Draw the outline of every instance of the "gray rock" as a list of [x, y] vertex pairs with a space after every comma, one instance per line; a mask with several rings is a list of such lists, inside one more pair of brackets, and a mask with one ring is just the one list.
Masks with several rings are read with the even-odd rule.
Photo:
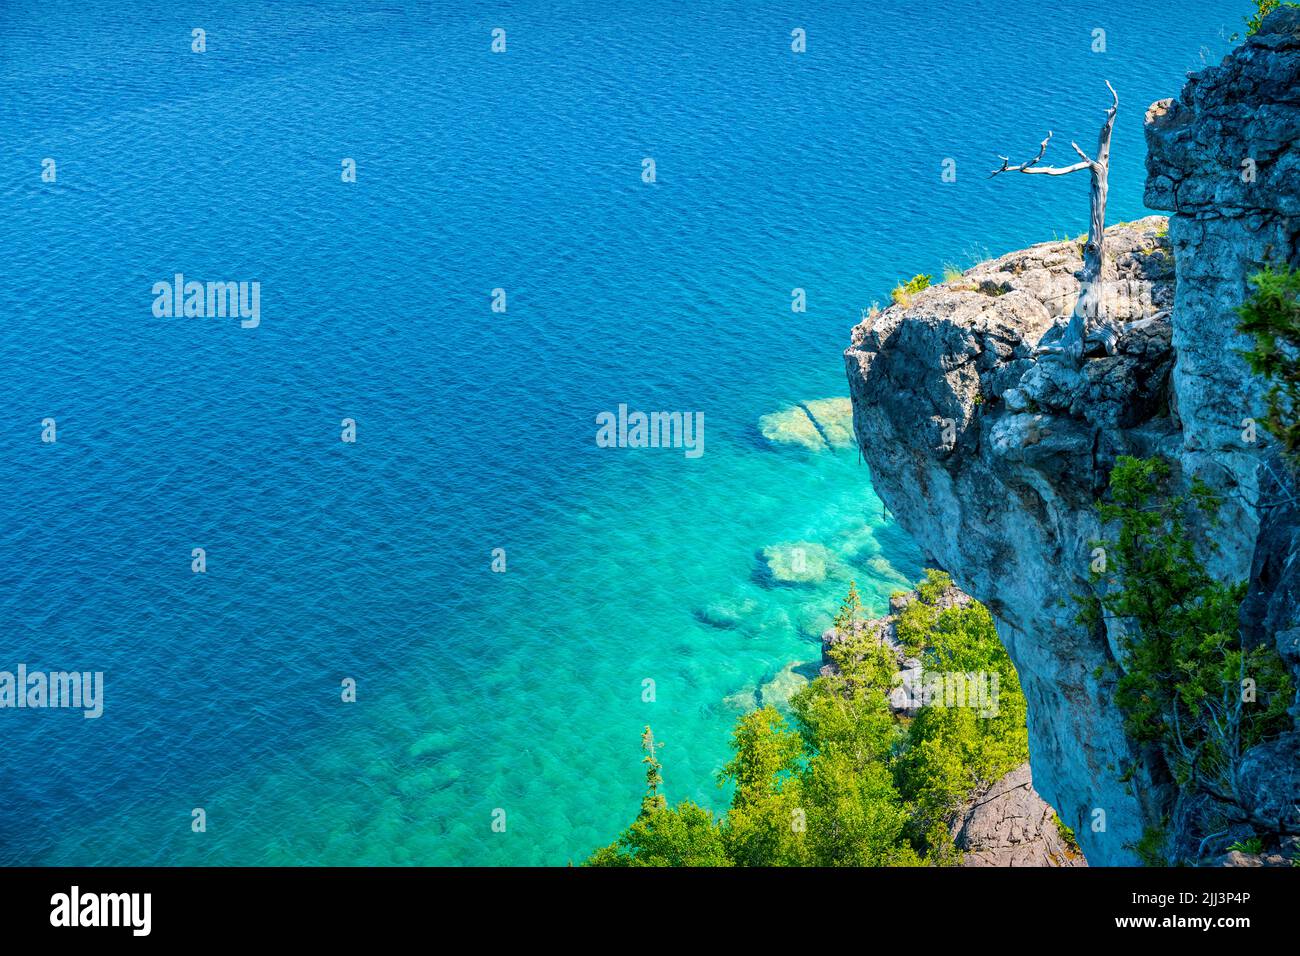
[[1300, 830], [1300, 732], [1293, 732], [1259, 745], [1247, 751], [1243, 757], [1238, 777], [1243, 804], [1261, 819], [1285, 821], [1293, 834]]
[[1291, 858], [1276, 853], [1260, 854], [1250, 854], [1234, 850], [1226, 853], [1217, 859], [1213, 865], [1224, 867], [1289, 867], [1293, 865]]
[[967, 806], [955, 819], [951, 827], [955, 845], [963, 854], [961, 865], [971, 867], [1015, 867], [1019, 866], [1082, 867], [1088, 864], [1076, 846], [1070, 845], [1058, 826], [1055, 813], [1033, 788], [1030, 765], [1026, 763], [1011, 771]]
[[1251, 562], [1258, 516], [1250, 503], [1258, 499], [1259, 446], [1242, 442], [1243, 419], [1260, 415], [1262, 387], [1236, 351], [1250, 347], [1249, 338], [1237, 332], [1235, 308], [1248, 296], [1247, 276], [1265, 261], [1296, 255], [1300, 232], [1300, 132], [1300, 10], [1282, 7], [1268, 18], [1262, 28], [1217, 65], [1190, 77], [1179, 99], [1156, 102], [1147, 113], [1147, 206], [1172, 212], [1169, 231], [1178, 270], [1173, 344], [1179, 360], [1171, 378], [1182, 423], [1183, 466], [1229, 494], [1225, 522], [1241, 530], [1223, 543], [1218, 569], [1231, 578], [1244, 578]]
[[[1247, 645], [1252, 647], [1271, 640], [1284, 661], [1291, 667], [1296, 685], [1300, 688], [1300, 477], [1288, 469], [1279, 455], [1273, 455], [1262, 465], [1259, 486], [1260, 527], [1250, 571], [1250, 589], [1241, 609], [1240, 620], [1243, 637]], [[1300, 717], [1293, 706], [1293, 716]]]
[[1230, 867], [1259, 867], [1264, 865], [1261, 855], [1243, 853], [1239, 851], [1229, 851], [1217, 860], [1217, 866]]

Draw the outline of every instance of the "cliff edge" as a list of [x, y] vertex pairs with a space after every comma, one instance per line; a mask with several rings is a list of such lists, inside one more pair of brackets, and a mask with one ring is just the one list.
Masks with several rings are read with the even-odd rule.
[[[1075, 833], [1091, 865], [1138, 863], [1137, 846], [1153, 828], [1169, 828], [1177, 855], [1195, 856], [1205, 828], [1159, 756], [1129, 740], [1113, 698], [1120, 636], [1106, 621], [1091, 629], [1077, 623], [1076, 597], [1088, 594], [1092, 542], [1101, 537], [1095, 507], [1118, 455], [1161, 455], [1222, 493], [1226, 504], [1209, 567], [1225, 580], [1250, 580], [1251, 592], [1241, 614], [1247, 641], [1271, 640], [1300, 677], [1296, 597], [1300, 592], [1300, 547], [1294, 502], [1279, 488], [1266, 437], [1248, 441], [1243, 421], [1261, 413], [1261, 387], [1237, 352], [1250, 344], [1235, 329], [1248, 275], [1266, 261], [1300, 261], [1300, 10], [1284, 7], [1219, 65], [1191, 77], [1179, 100], [1158, 102], [1147, 112], [1148, 204], [1173, 214], [1114, 226], [1106, 234], [1115, 272], [1104, 288], [1108, 314], [1126, 324], [1115, 355], [1087, 360], [1081, 369], [1033, 358], [1033, 348], [1067, 319], [1078, 295], [1082, 248], [1075, 240], [1046, 243], [1003, 256], [872, 316], [856, 327], [845, 355], [857, 442], [870, 466], [875, 491], [902, 525], [968, 593], [990, 608], [1026, 693], [1033, 783]], [[1255, 757], [1255, 779], [1243, 781], [1273, 803], [1299, 802], [1300, 735], [1291, 734]]]

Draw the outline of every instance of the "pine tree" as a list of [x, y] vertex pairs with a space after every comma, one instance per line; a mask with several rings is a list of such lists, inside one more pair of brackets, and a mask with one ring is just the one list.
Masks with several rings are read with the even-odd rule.
[[646, 764], [646, 779], [647, 791], [641, 802], [640, 817], [644, 818], [659, 810], [666, 808], [666, 799], [657, 791], [663, 782], [660, 763], [657, 759], [657, 750], [660, 745], [656, 744], [651, 728], [647, 725], [642, 736], [642, 747], [647, 753], [642, 762]]
[[1254, 373], [1263, 377], [1267, 387], [1265, 395], [1267, 413], [1263, 425], [1281, 444], [1284, 453], [1293, 465], [1300, 466], [1300, 360], [1296, 357], [1300, 346], [1300, 270], [1285, 265], [1275, 268], [1268, 265], [1249, 278], [1254, 294], [1237, 310], [1242, 320], [1237, 329], [1255, 337], [1254, 349], [1242, 353]]
[[834, 629], [845, 639], [855, 636], [865, 620], [865, 613], [857, 591], [855, 581], [851, 579], [848, 591], [833, 622]]

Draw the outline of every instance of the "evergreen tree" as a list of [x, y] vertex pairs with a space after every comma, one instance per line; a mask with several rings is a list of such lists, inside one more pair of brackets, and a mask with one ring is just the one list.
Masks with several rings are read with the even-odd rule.
[[1281, 444], [1284, 453], [1294, 465], [1300, 465], [1300, 327], [1300, 269], [1266, 267], [1249, 278], [1255, 292], [1238, 310], [1241, 320], [1239, 330], [1255, 337], [1255, 347], [1243, 354], [1254, 373], [1263, 377], [1267, 383], [1265, 427]]
[[666, 808], [666, 799], [658, 792], [663, 782], [660, 763], [657, 758], [658, 748], [651, 729], [647, 724], [642, 737], [642, 749], [647, 752], [642, 761], [646, 766], [646, 781], [647, 791], [641, 802], [640, 819], [650, 815], [657, 811]]
[[687, 866], [723, 867], [732, 865], [726, 853], [721, 828], [710, 811], [686, 800], [671, 810], [659, 790], [663, 781], [657, 754], [660, 745], [655, 742], [651, 728], [646, 726], [642, 739], [647, 788], [637, 819], [615, 842], [598, 850], [587, 860], [585, 865], [606, 867]]
[[834, 629], [842, 636], [847, 639], [856, 635], [860, 629], [865, 619], [865, 613], [858, 594], [855, 580], [850, 580], [848, 593], [842, 602], [833, 622]]
[[1187, 526], [1193, 521], [1215, 525], [1221, 501], [1200, 479], [1192, 478], [1186, 493], [1176, 493], [1171, 466], [1164, 459], [1120, 456], [1110, 476], [1108, 498], [1098, 506], [1101, 519], [1119, 534], [1104, 543], [1111, 569], [1099, 598], [1086, 603], [1082, 621], [1095, 625], [1102, 614], [1121, 625], [1122, 654], [1115, 698], [1125, 718], [1126, 730], [1138, 741], [1157, 745], [1166, 757], [1180, 785], [1206, 793], [1226, 807], [1231, 819], [1248, 820], [1259, 827], [1281, 826], [1281, 821], [1258, 818], [1252, 806], [1243, 806], [1239, 775], [1244, 751], [1291, 728], [1288, 706], [1295, 692], [1287, 669], [1272, 644], [1244, 648], [1239, 631], [1239, 609], [1246, 592], [1245, 582], [1232, 585], [1215, 580], [1203, 565]]

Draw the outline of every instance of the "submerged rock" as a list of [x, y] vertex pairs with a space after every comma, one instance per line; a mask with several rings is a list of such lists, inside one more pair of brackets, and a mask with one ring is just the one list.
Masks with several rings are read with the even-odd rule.
[[695, 617], [703, 623], [721, 629], [732, 629], [740, 626], [752, 617], [759, 609], [759, 603], [751, 598], [741, 598], [731, 601], [716, 601], [694, 612]]
[[894, 584], [901, 587], [906, 587], [910, 585], [909, 579], [895, 568], [887, 559], [880, 555], [876, 555], [866, 560], [864, 564], [865, 568], [870, 571], [873, 577], [877, 580]]
[[793, 661], [788, 663], [768, 679], [759, 684], [749, 683], [736, 692], [724, 698], [723, 703], [726, 708], [742, 713], [749, 713], [762, 707], [773, 707], [783, 713], [788, 713], [791, 698], [810, 683], [817, 675], [815, 661]]
[[851, 448], [855, 444], [852, 428], [852, 409], [851, 400], [847, 397], [811, 400], [803, 403], [803, 407], [812, 419], [819, 427], [820, 432], [830, 446], [834, 448]]
[[759, 423], [760, 431], [766, 439], [775, 444], [797, 445], [817, 451], [833, 448], [847, 448], [853, 445], [851, 401], [847, 398], [828, 398], [807, 401], [781, 411], [762, 416]]
[[826, 444], [812, 419], [800, 405], [788, 409], [762, 416], [759, 422], [759, 427], [764, 438], [775, 444], [797, 445], [814, 450], [824, 449]]
[[748, 713], [759, 708], [758, 685], [749, 682], [740, 690], [723, 698], [723, 705], [732, 710], [742, 713]]
[[823, 599], [816, 599], [800, 606], [797, 613], [797, 626], [800, 636], [807, 640], [814, 642], [818, 642], [826, 629], [830, 627], [834, 616]]
[[772, 706], [783, 712], [788, 711], [791, 697], [810, 683], [809, 671], [816, 677], [816, 663], [795, 661], [787, 664], [770, 680], [763, 683], [758, 690], [757, 699], [759, 706]]
[[769, 578], [776, 583], [786, 585], [810, 585], [822, 582], [833, 569], [839, 577], [838, 560], [824, 545], [804, 541], [766, 547], [760, 552]]

